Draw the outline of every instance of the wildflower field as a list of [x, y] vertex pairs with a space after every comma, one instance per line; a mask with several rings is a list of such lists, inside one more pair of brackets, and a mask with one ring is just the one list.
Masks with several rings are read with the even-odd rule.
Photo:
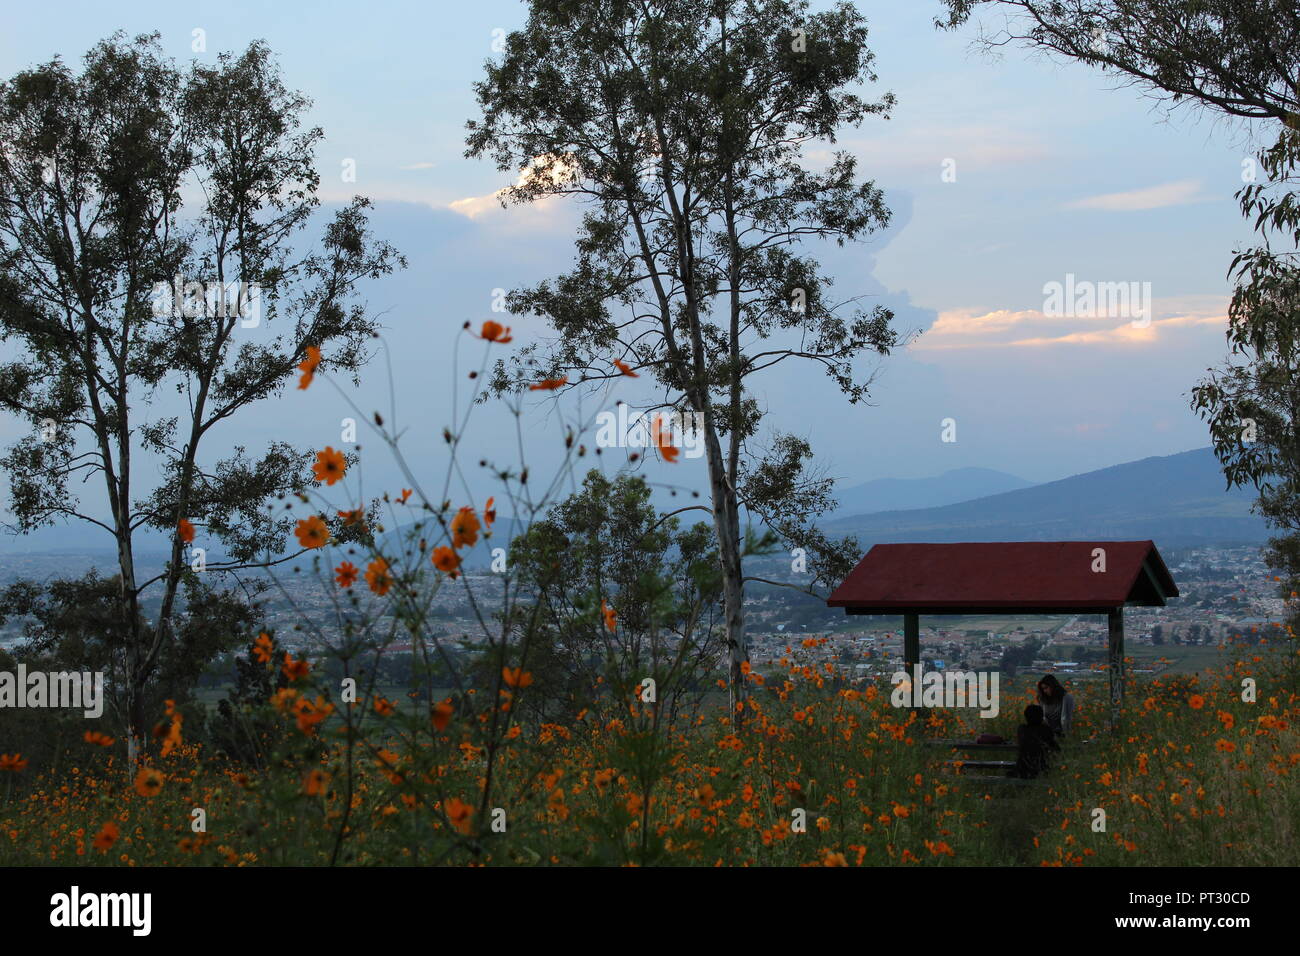
[[[0, 756], [0, 865], [619, 865], [1295, 865], [1299, 700], [1286, 686], [1281, 650], [1244, 660], [1225, 673], [1132, 684], [1124, 728], [1112, 738], [1100, 723], [1101, 702], [1081, 693], [1081, 722], [1054, 775], [1021, 788], [953, 772], [950, 752], [924, 742], [970, 732], [953, 711], [919, 714], [890, 706], [887, 686], [841, 687], [800, 661], [800, 647], [792, 648], [781, 672], [748, 675], [755, 688], [739, 721], [723, 707], [666, 728], [646, 704], [587, 710], [565, 725], [513, 719], [531, 684], [526, 669], [505, 669], [494, 692], [471, 694], [460, 708], [442, 700], [422, 708], [400, 708], [383, 696], [335, 707], [304, 661], [272, 661], [267, 643], [250, 648], [286, 679], [271, 699], [248, 711], [248, 725], [266, 728], [262, 767], [237, 767], [186, 741], [180, 712], [167, 714], [159, 755], [138, 771], [125, 766], [112, 739], [90, 732], [59, 770], [33, 771], [17, 753]], [[1243, 704], [1240, 687], [1247, 676], [1259, 683], [1259, 701]], [[982, 723], [1009, 730], [1018, 706], [1004, 706], [1002, 716]], [[205, 829], [194, 832], [195, 809], [203, 810]]]

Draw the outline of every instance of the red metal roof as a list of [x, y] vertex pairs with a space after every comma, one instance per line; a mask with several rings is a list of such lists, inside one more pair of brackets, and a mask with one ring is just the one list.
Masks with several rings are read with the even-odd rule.
[[[1178, 590], [1152, 540], [976, 543], [912, 543], [875, 545], [827, 600], [830, 607], [845, 607], [849, 613], [959, 613], [1045, 611], [1064, 613], [1101, 613], [1124, 605], [1163, 606], [1167, 597], [1178, 596]], [[1104, 550], [1105, 572], [1093, 571], [1096, 549]]]

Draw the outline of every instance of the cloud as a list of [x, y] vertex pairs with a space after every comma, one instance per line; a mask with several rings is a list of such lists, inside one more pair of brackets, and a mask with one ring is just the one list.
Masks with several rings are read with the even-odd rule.
[[920, 351], [984, 348], [1096, 345], [1138, 346], [1152, 344], [1176, 330], [1210, 327], [1221, 330], [1227, 323], [1226, 304], [1222, 297], [1195, 297], [1200, 309], [1177, 308], [1185, 302], [1179, 299], [1159, 300], [1153, 304], [1153, 312], [1161, 316], [1145, 324], [1109, 315], [1087, 316], [1049, 316], [1038, 310], [1006, 310], [982, 311], [971, 309], [942, 311], [932, 325], [910, 348]]
[[[548, 179], [554, 184], [559, 185], [572, 180], [576, 172], [576, 165], [564, 155], [550, 154], [533, 158], [517, 179], [516, 188], [524, 186], [537, 179]], [[474, 219], [494, 210], [502, 210], [502, 201], [509, 191], [505, 187], [487, 195], [462, 198], [451, 202], [449, 206], [453, 211]], [[527, 207], [535, 211], [546, 211], [558, 197], [554, 195], [546, 195], [527, 204]]]
[[1093, 209], [1109, 211], [1135, 211], [1183, 205], [1206, 201], [1215, 197], [1201, 195], [1201, 181], [1188, 179], [1140, 189], [1099, 195], [1076, 200], [1066, 204], [1066, 208], [1077, 209]]
[[430, 162], [421, 162], [408, 165], [401, 166], [398, 168], [405, 171], [424, 170], [435, 168], [436, 163]]

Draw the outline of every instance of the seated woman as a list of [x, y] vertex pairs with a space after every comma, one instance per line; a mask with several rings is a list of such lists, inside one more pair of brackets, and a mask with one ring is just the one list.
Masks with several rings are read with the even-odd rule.
[[1026, 723], [1019, 726], [1017, 730], [1017, 756], [1016, 767], [1007, 772], [1009, 777], [1033, 779], [1051, 768], [1050, 751], [1060, 751], [1054, 732], [1044, 721], [1044, 709], [1036, 704], [1029, 704], [1024, 711]]
[[1045, 722], [1058, 737], [1066, 737], [1070, 733], [1075, 711], [1075, 701], [1073, 695], [1068, 693], [1053, 674], [1048, 674], [1037, 683], [1037, 699], [1043, 710]]

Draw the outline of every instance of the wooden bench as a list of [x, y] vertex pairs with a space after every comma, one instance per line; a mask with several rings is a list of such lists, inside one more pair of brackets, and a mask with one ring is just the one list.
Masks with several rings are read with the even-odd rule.
[[1016, 761], [978, 760], [951, 760], [946, 763], [961, 772], [968, 769], [1009, 771], [1016, 766]]
[[1014, 751], [1018, 749], [1016, 741], [1009, 741], [1001, 743], [980, 743], [969, 741], [936, 739], [926, 741], [927, 745], [957, 750], [972, 751], [992, 751], [1005, 750]]

